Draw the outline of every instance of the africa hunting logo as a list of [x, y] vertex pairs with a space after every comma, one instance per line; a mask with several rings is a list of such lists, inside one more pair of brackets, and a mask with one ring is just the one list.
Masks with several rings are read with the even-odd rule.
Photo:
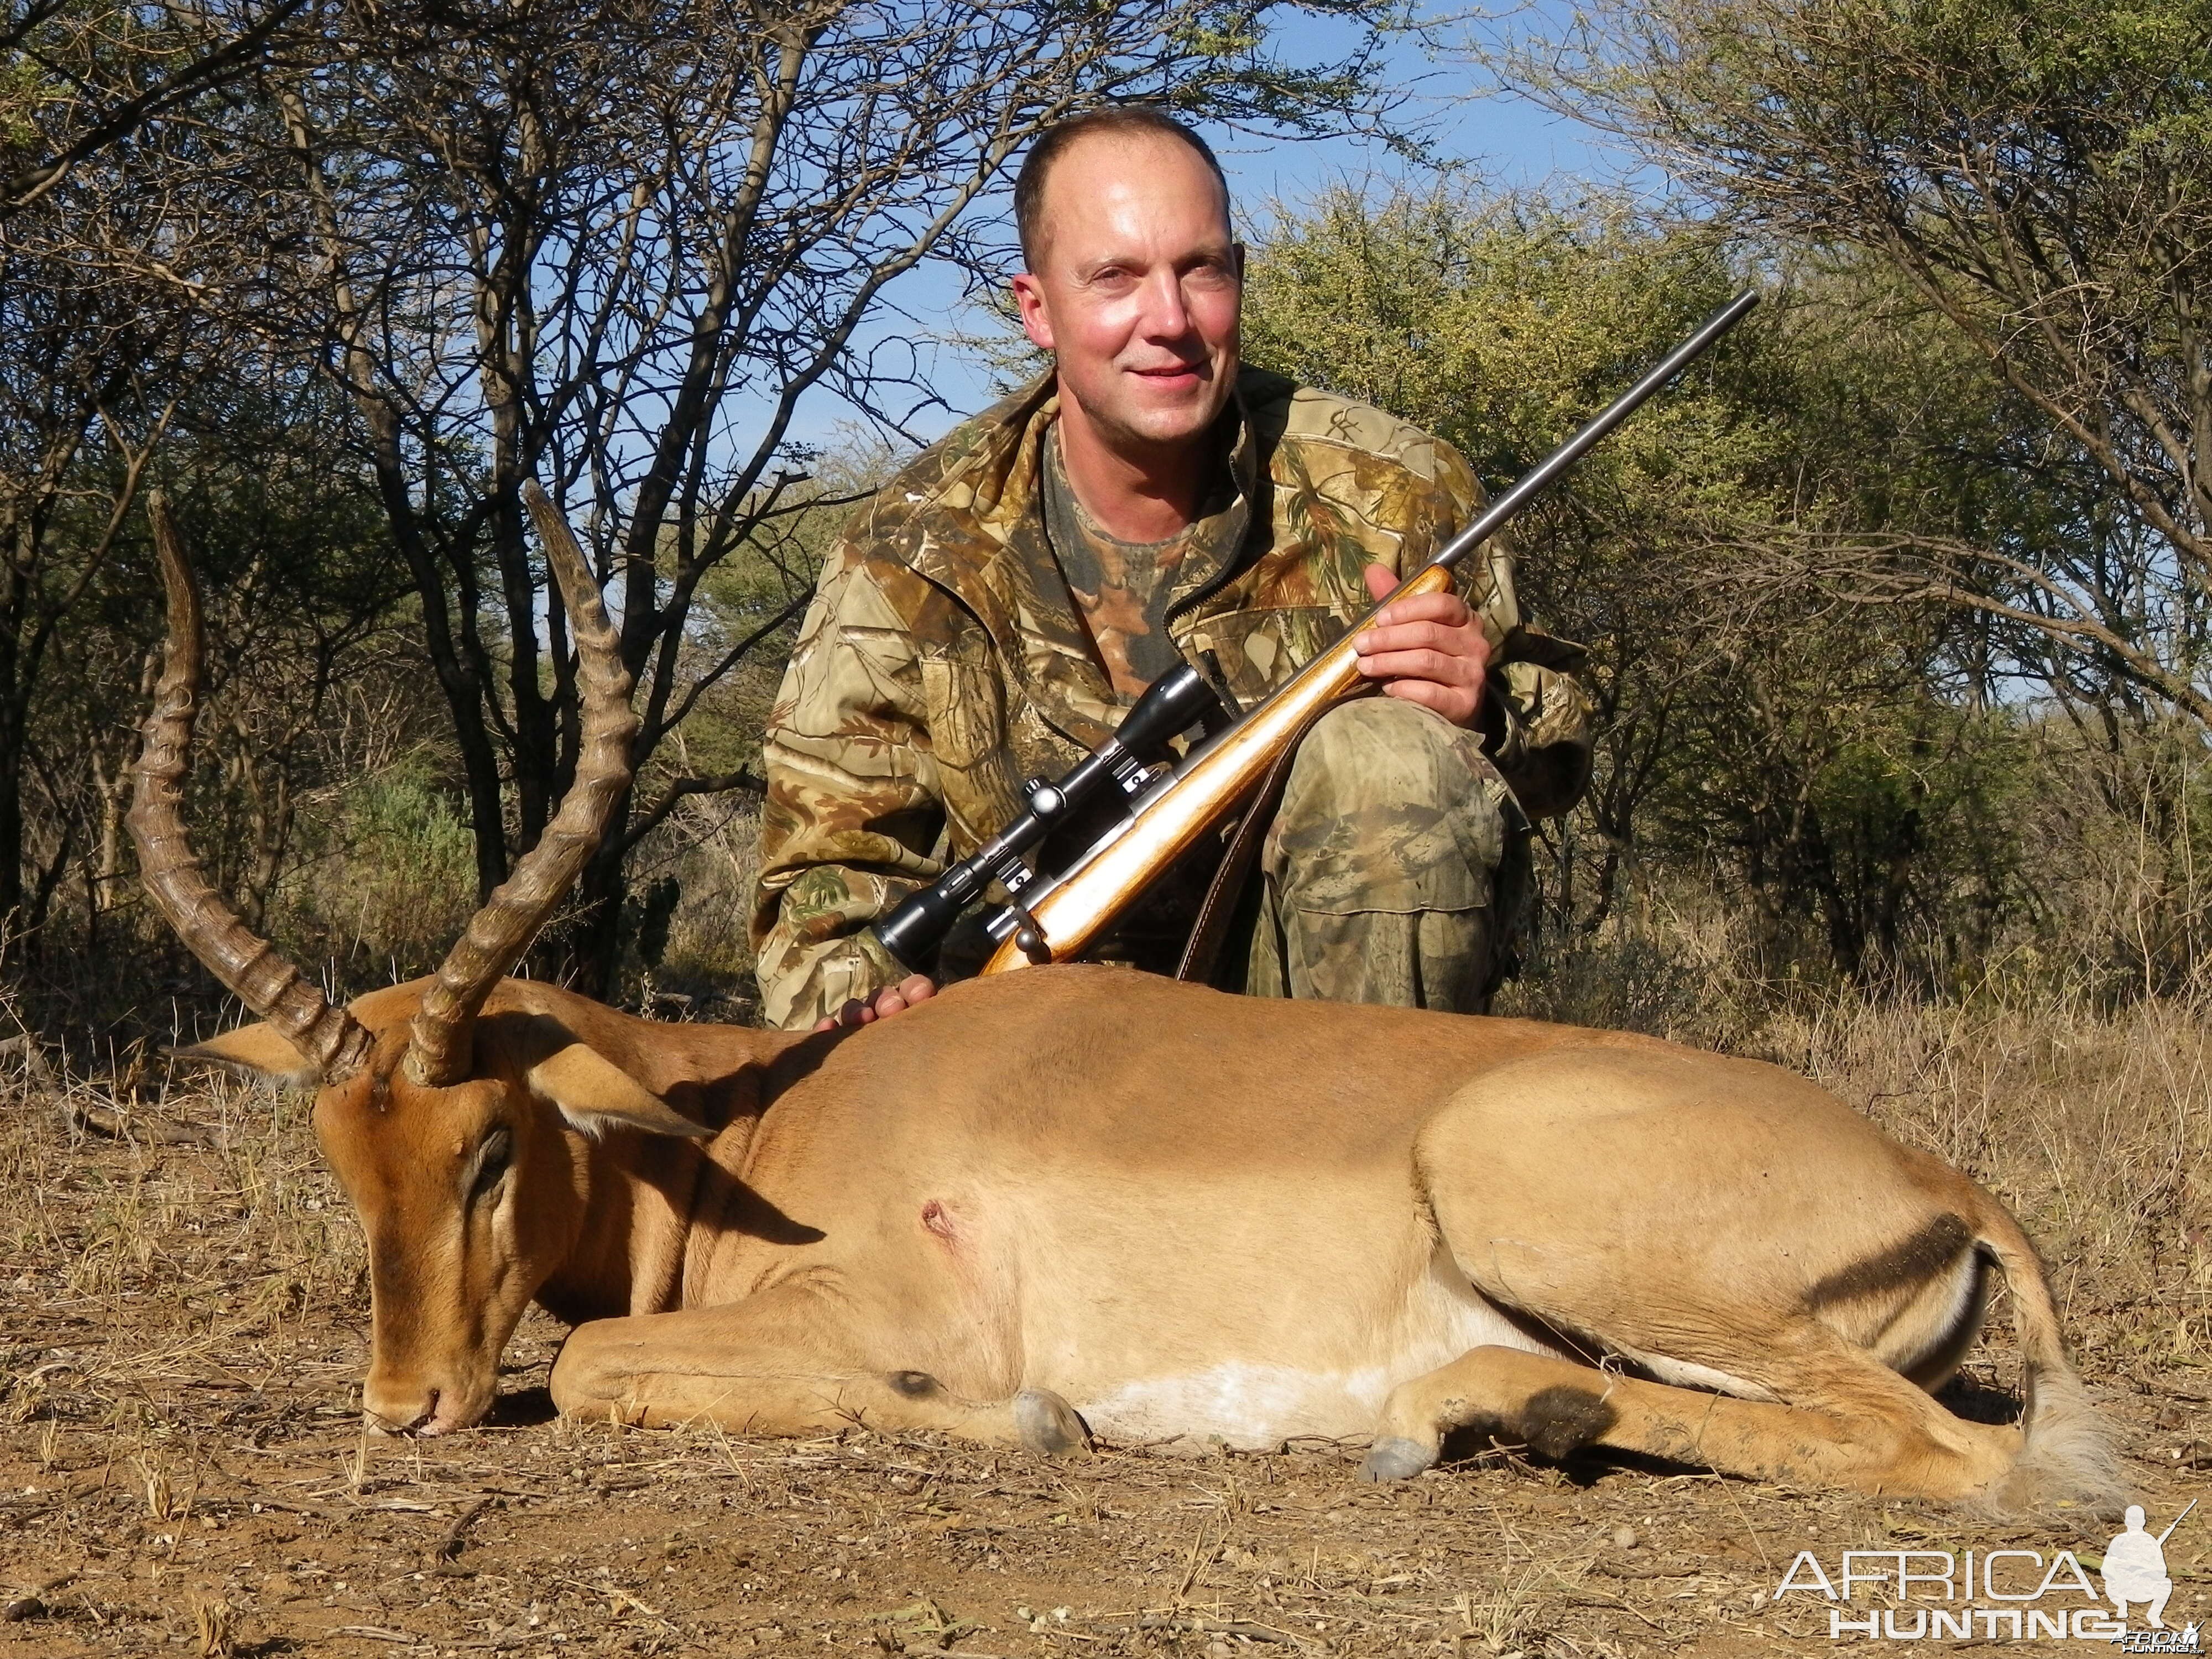
[[[2127, 1653], [2199, 1654], [2206, 1650], [2196, 1621], [2175, 1629], [2164, 1618], [2175, 1587], [2166, 1568], [2163, 1547], [2196, 1504], [2194, 1499], [2160, 1534], [2150, 1534], [2139, 1505], [2125, 1510], [2125, 1529], [2110, 1540], [2101, 1560], [2091, 1558], [2103, 1584], [2101, 1593], [2075, 1552], [2063, 1549], [2050, 1558], [2029, 1549], [1845, 1551], [1832, 1576], [1813, 1551], [1799, 1551], [1772, 1595], [1775, 1601], [1802, 1592], [1832, 1602], [1828, 1611], [1828, 1638], [1907, 1641], [1948, 1638], [2004, 1642], [2060, 1638], [2105, 1642]], [[1894, 1606], [1866, 1608], [1855, 1604], [1862, 1587], [1887, 1597]], [[2141, 1627], [2130, 1624], [2131, 1609], [2141, 1618]]]

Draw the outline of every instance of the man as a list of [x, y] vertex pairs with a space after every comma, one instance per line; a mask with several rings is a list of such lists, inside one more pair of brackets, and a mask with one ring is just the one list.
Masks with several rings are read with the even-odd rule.
[[[1152, 110], [1122, 106], [1071, 119], [1037, 140], [1018, 179], [1015, 210], [1027, 269], [1012, 284], [1025, 331], [1054, 371], [942, 440], [880, 490], [832, 551], [768, 727], [761, 875], [752, 927], [766, 1016], [775, 1025], [863, 1022], [899, 1012], [936, 988], [890, 960], [867, 927], [1017, 813], [1024, 776], [1056, 776], [1103, 740], [1143, 688], [1180, 659], [1194, 660], [1249, 705], [1285, 679], [1474, 516], [1480, 488], [1456, 453], [1376, 410], [1239, 365], [1242, 264], [1219, 165], [1198, 136]], [[1588, 777], [1588, 702], [1569, 675], [1576, 653], [1520, 626], [1507, 558], [1493, 547], [1453, 592], [1398, 602], [1354, 643], [1381, 695], [1332, 709], [1299, 745], [1218, 981], [1253, 993], [1480, 1010], [1506, 967], [1514, 908], [1525, 891], [1525, 817], [1565, 811]], [[1204, 869], [1166, 884], [1127, 921], [1113, 955], [1171, 969]]]

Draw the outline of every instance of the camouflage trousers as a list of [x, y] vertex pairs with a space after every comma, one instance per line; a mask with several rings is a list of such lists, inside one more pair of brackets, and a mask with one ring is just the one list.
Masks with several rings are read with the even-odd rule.
[[1336, 708], [1318, 720], [1299, 745], [1262, 847], [1218, 982], [1236, 987], [1239, 957], [1246, 994], [1480, 1012], [1510, 969], [1530, 895], [1528, 823], [1474, 732], [1453, 727], [1428, 709], [1375, 695]]

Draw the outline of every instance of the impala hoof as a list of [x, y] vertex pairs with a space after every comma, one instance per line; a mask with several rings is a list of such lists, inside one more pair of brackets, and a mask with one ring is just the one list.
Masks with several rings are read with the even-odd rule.
[[1407, 1479], [1422, 1473], [1434, 1463], [1436, 1455], [1413, 1440], [1392, 1436], [1375, 1440], [1358, 1472], [1358, 1478], [1362, 1483], [1376, 1484]]
[[1014, 1400], [1014, 1411], [1020, 1443], [1024, 1449], [1048, 1456], [1085, 1455], [1091, 1449], [1089, 1434], [1079, 1416], [1060, 1395], [1048, 1390], [1031, 1389], [1022, 1390]]

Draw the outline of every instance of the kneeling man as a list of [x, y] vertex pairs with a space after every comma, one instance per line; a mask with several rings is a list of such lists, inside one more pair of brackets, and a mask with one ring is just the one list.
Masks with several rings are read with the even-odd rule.
[[[1239, 364], [1242, 262], [1220, 168], [1202, 139], [1159, 112], [1126, 106], [1073, 118], [1038, 139], [1017, 179], [1016, 215], [1027, 271], [1013, 280], [1024, 326], [1054, 371], [934, 445], [879, 490], [831, 551], [768, 726], [762, 866], [752, 927], [766, 1016], [775, 1025], [862, 1022], [902, 1011], [960, 969], [911, 975], [877, 945], [869, 926], [1018, 813], [1025, 776], [1057, 776], [1109, 735], [1121, 712], [1163, 672], [1188, 659], [1247, 706], [1280, 684], [1475, 516], [1480, 489], [1452, 448], [1373, 409]], [[1333, 709], [1303, 739], [1283, 782], [1213, 981], [1251, 993], [1480, 1012], [1504, 971], [1526, 888], [1528, 819], [1566, 811], [1588, 779], [1588, 701], [1571, 676], [1577, 653], [1521, 624], [1506, 555], [1495, 545], [1462, 567], [1462, 590], [1400, 601], [1354, 644], [1381, 693]], [[1107, 956], [1171, 972], [1212, 871], [1182, 869], [1134, 908]]]

